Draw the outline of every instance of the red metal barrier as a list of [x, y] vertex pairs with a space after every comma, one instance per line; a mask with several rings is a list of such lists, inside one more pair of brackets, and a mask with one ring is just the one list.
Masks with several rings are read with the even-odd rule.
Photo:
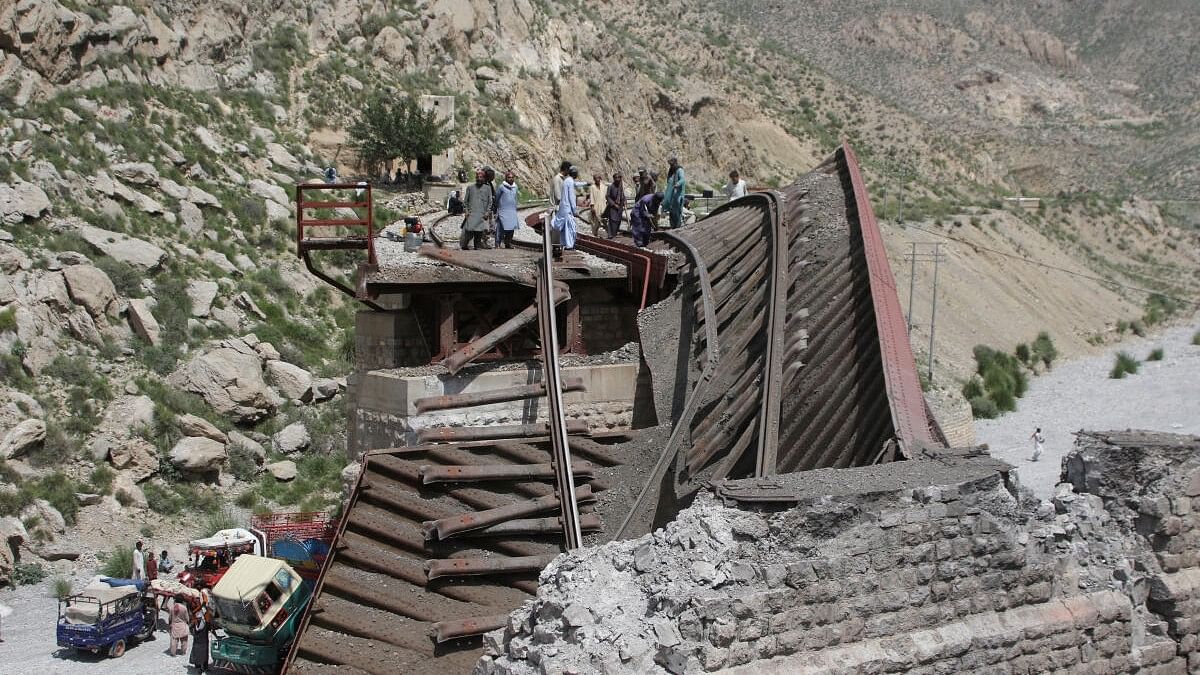
[[855, 200], [859, 227], [862, 234], [879, 339], [886, 388], [891, 410], [893, 425], [903, 452], [910, 455], [914, 443], [933, 444], [925, 399], [920, 384], [918, 373], [897, 291], [881, 233], [865, 185], [857, 158], [848, 142], [843, 141], [842, 152]]
[[[368, 253], [368, 264], [374, 265], [376, 261], [374, 246], [372, 193], [370, 184], [339, 183], [333, 184], [301, 184], [296, 186], [297, 247], [299, 256], [304, 258], [309, 250], [320, 249], [366, 249]], [[365, 209], [365, 217], [346, 219], [307, 218], [306, 212], [311, 209], [335, 209], [340, 208]], [[327, 192], [337, 190], [355, 190], [355, 201], [341, 201], [334, 199], [319, 201], [305, 201], [305, 192]], [[365, 236], [358, 235], [323, 237], [307, 236], [306, 230], [327, 227], [363, 228]]]

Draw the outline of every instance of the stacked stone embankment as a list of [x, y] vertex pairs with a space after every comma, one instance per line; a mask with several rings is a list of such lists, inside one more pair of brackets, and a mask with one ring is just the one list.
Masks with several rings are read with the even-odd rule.
[[1196, 556], [1200, 506], [1200, 438], [1129, 432], [1080, 435], [1077, 449], [1064, 464], [1064, 478], [1053, 501], [1038, 501], [1012, 483], [1010, 468], [985, 456], [955, 453], [893, 465], [791, 474], [763, 483], [735, 480], [700, 498], [675, 521], [650, 535], [562, 556], [543, 573], [538, 596], [511, 616], [508, 628], [490, 634], [477, 673], [626, 672], [850, 673], [855, 672], [1101, 672], [1200, 673], [1200, 556]]

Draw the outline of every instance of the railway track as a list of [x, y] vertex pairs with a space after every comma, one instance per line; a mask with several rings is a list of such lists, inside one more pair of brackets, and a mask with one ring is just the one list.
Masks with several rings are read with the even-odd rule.
[[[677, 287], [679, 302], [662, 302], [643, 324], [642, 343], [666, 336], [679, 342], [675, 360], [646, 356], [656, 388], [674, 391], [656, 429], [592, 436], [553, 413], [548, 424], [432, 431], [422, 438], [446, 442], [369, 452], [314, 600], [289, 662], [294, 672], [467, 672], [476, 660], [482, 633], [505, 625], [507, 613], [535, 592], [538, 572], [554, 557], [587, 537], [589, 542], [635, 536], [672, 517], [705, 483], [727, 477], [771, 479], [772, 474], [891, 461], [940, 437], [925, 405], [882, 243], [852, 149], [846, 147], [793, 185], [752, 195], [723, 206], [697, 224], [658, 235], [688, 259]], [[416, 402], [418, 410], [456, 408], [541, 397], [579, 386], [550, 376], [544, 383], [490, 392], [434, 397]], [[551, 308], [561, 289], [539, 291], [538, 317], [547, 373], [556, 368]], [[632, 501], [598, 499], [615, 481], [631, 487]], [[653, 469], [637, 468], [640, 457], [654, 457]], [[564, 472], [566, 455], [573, 455], [574, 476]]]

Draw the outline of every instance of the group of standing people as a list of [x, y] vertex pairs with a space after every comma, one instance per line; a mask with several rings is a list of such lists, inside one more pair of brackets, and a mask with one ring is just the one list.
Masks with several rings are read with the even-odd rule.
[[[622, 222], [628, 219], [635, 244], [640, 247], [646, 247], [664, 211], [667, 215], [670, 229], [683, 226], [687, 186], [686, 174], [677, 157], [670, 157], [664, 190], [658, 191], [659, 174], [640, 167], [635, 180], [633, 204], [629, 204], [622, 172], [613, 173], [611, 183], [606, 185], [602, 175], [594, 174], [590, 184], [580, 179], [580, 170], [569, 161], [562, 161], [549, 186], [550, 212], [547, 225], [558, 235], [558, 245], [569, 251], [575, 247], [579, 219], [585, 215], [591, 226], [593, 236], [599, 236], [603, 230], [610, 239], [618, 235]], [[494, 231], [494, 247], [512, 248], [513, 235], [520, 225], [517, 210], [518, 189], [513, 172], [507, 171], [503, 182], [496, 184], [494, 171], [485, 167], [476, 171], [475, 182], [468, 186], [462, 199], [456, 191], [447, 202], [450, 213], [461, 212], [464, 216], [459, 245], [463, 250], [487, 248], [486, 234]], [[723, 191], [732, 200], [746, 195], [746, 184], [735, 169]], [[580, 197], [583, 189], [587, 189], [588, 197]]]
[[[198, 597], [192, 598], [182, 593], [178, 593], [168, 600], [171, 604], [168, 610], [169, 621], [168, 628], [170, 639], [169, 651], [172, 656], [188, 652], [188, 638], [193, 637], [188, 663], [202, 672], [207, 670], [209, 663], [209, 636], [213, 614], [211, 597], [208, 587], [201, 581], [197, 585]], [[151, 582], [158, 578], [159, 574], [168, 574], [173, 570], [174, 564], [166, 550], [161, 551], [160, 557], [156, 558], [152, 552], [147, 553], [143, 542], [138, 540], [133, 548], [131, 578], [135, 581]], [[158, 614], [157, 599], [155, 599], [156, 618]]]
[[461, 206], [464, 217], [460, 239], [461, 250], [488, 248], [485, 239], [489, 232], [494, 233], [494, 246], [512, 249], [513, 236], [520, 225], [517, 210], [518, 188], [513, 171], [506, 171], [502, 182], [496, 185], [494, 169], [486, 168], [476, 169], [475, 182], [467, 187]]

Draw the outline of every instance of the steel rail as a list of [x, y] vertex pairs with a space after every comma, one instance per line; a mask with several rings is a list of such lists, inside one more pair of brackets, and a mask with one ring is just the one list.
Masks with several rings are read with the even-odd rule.
[[547, 393], [549, 425], [552, 450], [552, 460], [556, 474], [556, 490], [560, 497], [561, 515], [565, 549], [569, 551], [582, 547], [583, 539], [578, 502], [573, 498], [575, 482], [562, 391], [562, 379], [558, 356], [559, 349], [556, 320], [555, 284], [553, 278], [553, 260], [551, 240], [550, 236], [542, 236], [542, 258], [539, 262], [539, 270], [537, 290], [537, 306], [544, 372], [543, 379]]
[[[545, 384], [540, 382], [534, 384], [524, 385], [502, 389], [456, 394], [450, 394], [420, 398], [415, 401], [414, 405], [418, 413], [477, 406], [540, 397], [544, 396], [546, 391]], [[581, 377], [567, 377], [563, 379], [562, 388], [564, 392], [581, 391], [586, 390]]]
[[766, 477], [776, 473], [778, 451], [780, 402], [782, 383], [783, 331], [789, 285], [789, 239], [783, 211], [783, 197], [777, 191], [758, 193], [767, 195], [771, 202], [771, 285], [765, 329], [766, 349], [758, 429], [758, 451], [756, 463], [756, 477]]
[[699, 281], [703, 309], [707, 359], [697, 385], [688, 396], [678, 422], [674, 428], [647, 480], [615, 534], [615, 539], [623, 538], [633, 519], [647, 506], [651, 496], [656, 494], [670, 464], [675, 458], [678, 446], [700, 402], [700, 394], [706, 392], [708, 384], [715, 374], [720, 357], [715, 311], [712, 298], [713, 292], [707, 266], [703, 258], [691, 242], [673, 233], [659, 231], [656, 235], [680, 247], [691, 260]]

